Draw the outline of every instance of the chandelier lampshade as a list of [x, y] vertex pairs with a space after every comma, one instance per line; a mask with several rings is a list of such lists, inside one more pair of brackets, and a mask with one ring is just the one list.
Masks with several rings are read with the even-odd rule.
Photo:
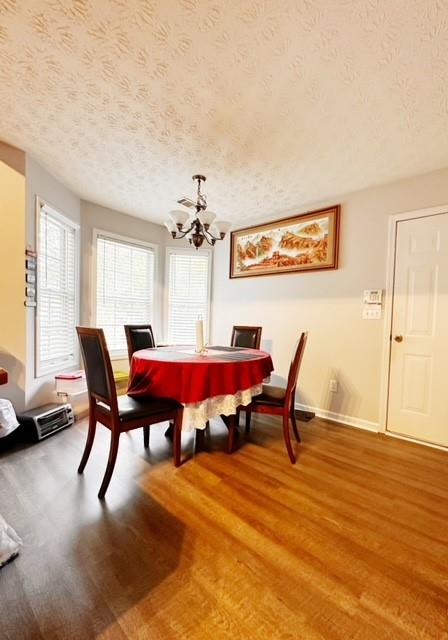
[[174, 224], [176, 226], [180, 229], [185, 225], [190, 216], [188, 212], [180, 210], [174, 210], [169, 213], [169, 216], [171, 220]]
[[229, 230], [232, 224], [226, 221], [215, 221], [213, 225], [218, 231], [222, 239], [224, 238], [226, 234]]

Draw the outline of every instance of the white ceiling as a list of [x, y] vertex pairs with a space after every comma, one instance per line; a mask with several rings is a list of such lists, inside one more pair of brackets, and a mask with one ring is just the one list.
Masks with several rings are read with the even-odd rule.
[[26, 150], [83, 198], [155, 221], [163, 221], [179, 195], [193, 195], [192, 173], [205, 172], [209, 208], [239, 226], [345, 192], [448, 166], [448, 1], [437, 0], [0, 0], [0, 138]]

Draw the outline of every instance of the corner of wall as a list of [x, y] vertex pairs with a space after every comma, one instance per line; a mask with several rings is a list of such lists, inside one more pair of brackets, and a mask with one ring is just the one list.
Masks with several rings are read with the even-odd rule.
[[24, 305], [25, 267], [25, 194], [24, 156], [23, 152], [0, 142], [0, 215], [2, 234], [2, 248], [0, 252], [0, 288], [2, 299], [2, 312], [0, 316], [0, 365], [8, 371], [8, 383], [0, 388], [0, 396], [12, 401], [18, 411], [25, 407], [26, 387], [26, 311]]

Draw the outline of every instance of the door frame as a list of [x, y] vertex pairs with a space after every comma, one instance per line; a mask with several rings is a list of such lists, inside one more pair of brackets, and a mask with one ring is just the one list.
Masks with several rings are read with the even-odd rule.
[[[396, 244], [398, 227], [398, 223], [403, 221], [429, 217], [448, 213], [448, 204], [446, 205], [414, 210], [390, 216], [389, 220], [386, 277], [386, 284], [384, 304], [383, 346], [382, 355], [380, 398], [380, 409], [379, 432], [396, 437], [417, 442], [423, 442], [413, 438], [404, 436], [397, 435], [387, 430], [389, 396], [390, 384], [391, 352], [391, 346], [395, 273], [396, 261]], [[438, 448], [444, 448], [437, 445], [431, 445], [428, 443], [423, 443]]]

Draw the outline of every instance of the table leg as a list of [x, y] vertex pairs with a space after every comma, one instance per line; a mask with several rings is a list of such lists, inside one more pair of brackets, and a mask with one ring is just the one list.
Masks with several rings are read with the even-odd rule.
[[228, 429], [227, 449], [227, 453], [232, 453], [234, 449], [235, 439], [237, 432], [236, 414], [234, 414], [227, 416], [226, 424]]

